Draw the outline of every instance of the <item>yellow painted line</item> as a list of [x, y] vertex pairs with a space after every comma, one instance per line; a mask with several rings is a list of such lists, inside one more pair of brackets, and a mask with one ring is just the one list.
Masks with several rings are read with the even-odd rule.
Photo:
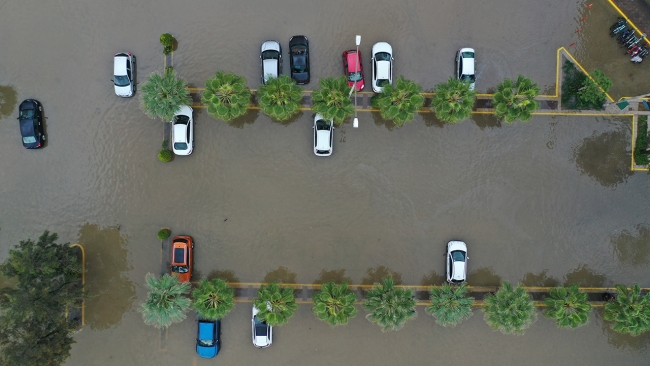
[[[601, 301], [588, 301], [593, 307], [603, 307], [605, 302]], [[299, 305], [313, 305], [313, 301], [300, 300], [296, 300], [295, 303]], [[416, 306], [430, 306], [432, 302], [426, 301], [416, 301]], [[246, 299], [235, 299], [235, 303], [252, 303], [254, 300]], [[473, 306], [476, 307], [482, 307], [485, 305], [483, 300], [475, 300]], [[535, 307], [547, 307], [546, 303], [542, 301], [535, 301]], [[355, 301], [355, 305], [362, 305], [364, 301]]]
[[[608, 0], [609, 4], [636, 30], [639, 34], [640, 35], [644, 34], [627, 16], [612, 0]], [[650, 42], [647, 37], [644, 37], [644, 40], [649, 43], [650, 43]]]

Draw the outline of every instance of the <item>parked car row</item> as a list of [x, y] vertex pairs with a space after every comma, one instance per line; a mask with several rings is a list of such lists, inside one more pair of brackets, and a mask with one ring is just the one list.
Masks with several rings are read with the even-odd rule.
[[[170, 256], [171, 260], [170, 269], [170, 274], [177, 277], [180, 282], [190, 282], [193, 274], [194, 260], [193, 253], [194, 245], [194, 241], [192, 237], [187, 235], [181, 235], [173, 237]], [[220, 334], [221, 324], [220, 320], [209, 320], [198, 318], [196, 346], [196, 351], [199, 356], [205, 358], [211, 358], [217, 355], [220, 349]], [[273, 332], [272, 327], [257, 317], [259, 310], [253, 304], [252, 309], [252, 341], [253, 345], [259, 348], [264, 348], [268, 347], [272, 344]]]

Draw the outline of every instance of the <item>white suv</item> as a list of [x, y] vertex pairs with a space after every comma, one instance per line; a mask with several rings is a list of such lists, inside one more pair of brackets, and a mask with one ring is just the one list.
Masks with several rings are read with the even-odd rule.
[[280, 43], [276, 41], [270, 40], [265, 42], [261, 45], [260, 54], [262, 73], [261, 78], [262, 84], [266, 84], [269, 78], [276, 78], [280, 76], [282, 68], [282, 53]]
[[393, 78], [393, 53], [392, 48], [387, 42], [380, 42], [373, 45], [371, 62], [372, 66], [372, 87], [374, 92], [381, 93], [383, 89], [382, 86], [384, 83], [388, 84], [392, 84]]
[[321, 114], [316, 114], [314, 119], [314, 123], [313, 127], [314, 131], [314, 152], [316, 156], [330, 156], [332, 153], [333, 137], [333, 133], [334, 127], [333, 120], [325, 120]]
[[467, 271], [467, 262], [468, 258], [467, 253], [467, 247], [465, 243], [461, 241], [450, 241], [447, 246], [447, 256], [446, 273], [447, 281], [452, 284], [459, 284], [466, 281]]
[[458, 80], [464, 81], [470, 83], [470, 90], [475, 90], [475, 53], [474, 49], [470, 48], [462, 48], [457, 51], [456, 58], [456, 76]]
[[193, 109], [189, 106], [181, 106], [176, 113], [171, 121], [172, 125], [172, 149], [175, 155], [189, 155], [192, 153], [194, 145], [193, 136], [193, 119], [192, 115]]
[[135, 56], [130, 53], [121, 52], [114, 55], [114, 76], [112, 80], [114, 83], [114, 87], [116, 95], [122, 97], [132, 97], [135, 92], [135, 68], [136, 60]]

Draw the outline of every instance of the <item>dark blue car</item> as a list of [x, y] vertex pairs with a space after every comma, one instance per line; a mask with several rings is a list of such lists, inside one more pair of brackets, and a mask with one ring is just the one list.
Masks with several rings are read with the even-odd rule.
[[21, 133], [23, 146], [28, 149], [34, 149], [41, 148], [45, 141], [45, 136], [43, 132], [43, 124], [42, 105], [37, 100], [31, 99], [27, 99], [22, 102], [19, 107], [19, 125]]
[[218, 354], [220, 347], [220, 320], [213, 321], [211, 320], [203, 320], [199, 319], [198, 323], [197, 340], [196, 351], [199, 356], [203, 358], [213, 358]]

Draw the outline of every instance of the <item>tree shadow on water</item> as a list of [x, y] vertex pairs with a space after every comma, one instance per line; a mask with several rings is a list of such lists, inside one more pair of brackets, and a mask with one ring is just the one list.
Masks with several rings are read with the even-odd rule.
[[128, 260], [128, 253], [125, 239], [120, 234], [119, 227], [109, 227], [101, 228], [97, 225], [87, 223], [80, 229], [78, 241], [84, 248], [86, 263], [86, 288], [90, 298], [85, 301], [86, 308], [85, 319], [93, 330], [102, 330], [110, 328], [120, 323], [125, 313], [130, 310], [136, 297], [135, 286], [126, 273], [132, 268]]
[[207, 279], [211, 280], [217, 278], [223, 279], [224, 280], [229, 283], [235, 283], [240, 282], [238, 278], [232, 270], [213, 270], [207, 275]]
[[[237, 118], [227, 123], [229, 125], [236, 128], [242, 129], [247, 124], [254, 124], [257, 119], [259, 115], [260, 111], [256, 109], [249, 109], [244, 115]], [[222, 122], [224, 121], [219, 121]]]
[[384, 266], [379, 266], [375, 268], [368, 268], [365, 276], [362, 280], [361, 284], [366, 285], [372, 285], [376, 283], [380, 283], [386, 277], [392, 277], [396, 285], [402, 285], [402, 278], [400, 273], [395, 272], [388, 268]]
[[613, 247], [615, 255], [622, 264], [635, 266], [646, 265], [650, 262], [650, 229], [646, 226], [640, 224], [636, 226], [636, 235], [626, 230], [624, 230], [611, 238], [611, 243]]
[[546, 269], [537, 274], [533, 274], [532, 272], [526, 273], [524, 277], [521, 282], [525, 286], [553, 287], [560, 285], [560, 281], [552, 277], [547, 276], [547, 271]]
[[339, 284], [343, 282], [347, 282], [348, 284], [352, 284], [352, 279], [345, 275], [345, 269], [339, 269], [335, 270], [328, 271], [322, 270], [319, 276], [313, 283], [316, 284], [322, 284], [328, 282], [333, 282]]
[[388, 131], [392, 131], [396, 128], [400, 128], [393, 123], [393, 121], [382, 118], [380, 113], [378, 112], [372, 112], [370, 113], [376, 126], [380, 126], [378, 127], [384, 126]]
[[469, 274], [467, 281], [469, 285], [476, 286], [499, 286], [502, 280], [501, 277], [494, 273], [492, 268], [483, 267], [475, 270]]
[[624, 334], [614, 331], [611, 327], [612, 322], [608, 322], [603, 319], [604, 308], [594, 308], [594, 313], [597, 320], [595, 320], [601, 324], [602, 332], [607, 338], [607, 343], [620, 350], [627, 350], [636, 353], [643, 353], [650, 347], [650, 332], [644, 333], [636, 337], [628, 334]]
[[502, 126], [500, 121], [492, 114], [473, 114], [471, 119], [481, 130], [495, 128], [501, 128]]
[[271, 271], [267, 273], [264, 279], [264, 283], [270, 283], [275, 282], [287, 284], [295, 284], [296, 280], [297, 274], [291, 271], [287, 268], [281, 265], [277, 270]]
[[423, 286], [429, 286], [440, 285], [445, 283], [445, 277], [446, 276], [437, 274], [435, 271], [431, 271], [428, 275], [424, 275], [421, 280], [420, 285]]
[[7, 117], [14, 113], [14, 110], [17, 103], [17, 94], [14, 88], [10, 86], [0, 86], [0, 119]]
[[592, 270], [586, 265], [581, 265], [571, 272], [565, 275], [565, 279], [564, 284], [566, 286], [573, 284], [577, 284], [582, 287], [601, 287], [605, 284], [606, 278], [604, 274], [597, 273]]
[[587, 175], [595, 180], [604, 187], [615, 188], [618, 184], [625, 183], [628, 177], [635, 173], [629, 168], [630, 156], [630, 152], [628, 151], [629, 133], [624, 130], [618, 130], [597, 134], [595, 131], [592, 136], [585, 138], [579, 147], [574, 148], [574, 160], [580, 172]]
[[435, 113], [431, 112], [432, 113], [421, 113], [420, 115], [422, 118], [426, 127], [434, 127], [443, 128], [447, 124], [437, 119]]

